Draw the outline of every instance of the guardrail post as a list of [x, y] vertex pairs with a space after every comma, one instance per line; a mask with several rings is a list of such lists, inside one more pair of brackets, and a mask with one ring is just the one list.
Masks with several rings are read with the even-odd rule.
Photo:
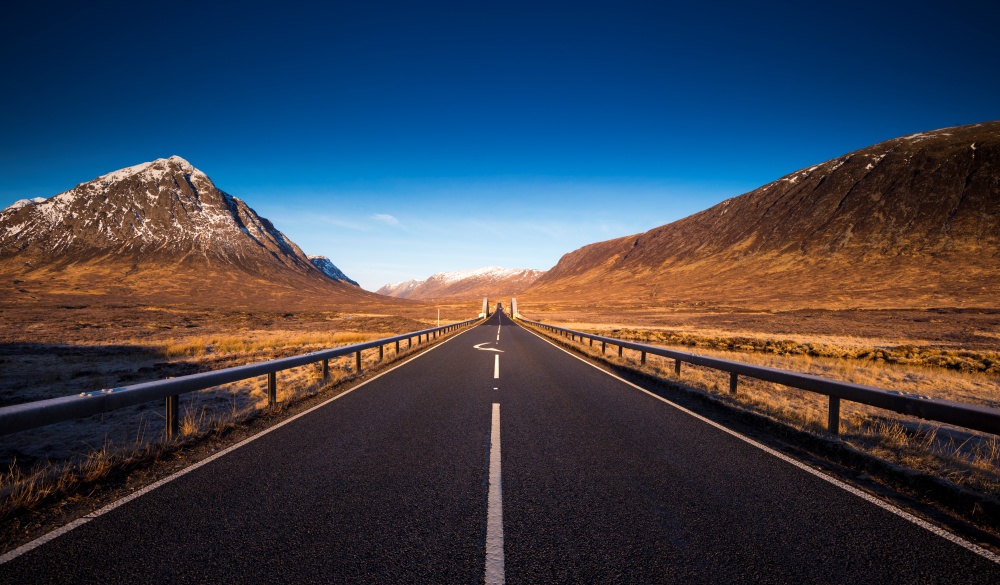
[[412, 348], [412, 338], [407, 337], [407, 347], [408, 349]]
[[619, 344], [618, 351], [618, 357], [622, 357], [623, 355], [623, 347], [620, 345]]
[[277, 403], [276, 396], [276, 372], [271, 372], [267, 374], [267, 388], [268, 402], [269, 406], [273, 406]]
[[641, 357], [640, 362], [641, 364], [645, 364], [646, 362], [646, 353], [647, 352], [643, 351], [639, 353], [641, 353]]
[[835, 435], [839, 435], [840, 417], [840, 398], [832, 395], [829, 396], [829, 408], [828, 429], [831, 434]]
[[356, 360], [356, 372], [360, 374], [362, 370], [361, 352], [360, 350], [355, 352]]
[[174, 439], [179, 434], [179, 395], [166, 396], [165, 402], [166, 410], [166, 419], [165, 432], [167, 440]]
[[601, 349], [603, 355], [605, 352], [606, 346], [606, 342], [602, 341], [601, 344]]
[[590, 343], [589, 343], [592, 348], [594, 340], [592, 337], [588, 339]]
[[381, 362], [384, 358], [384, 346], [380, 345], [379, 348], [379, 356], [378, 360]]
[[738, 378], [738, 374], [734, 372], [730, 372], [730, 393], [734, 394], [737, 392]]
[[681, 370], [681, 360], [679, 359], [675, 359], [675, 375], [680, 376]]
[[322, 362], [322, 377], [324, 381], [329, 379], [329, 360], [325, 358]]
[[395, 343], [395, 352], [397, 356], [400, 352], [400, 344], [399, 340], [396, 340]]

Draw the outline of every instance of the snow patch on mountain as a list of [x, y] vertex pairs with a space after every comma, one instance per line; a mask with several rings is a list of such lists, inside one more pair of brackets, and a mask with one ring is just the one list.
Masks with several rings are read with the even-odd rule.
[[452, 283], [472, 278], [494, 281], [521, 275], [527, 272], [534, 272], [529, 269], [517, 269], [505, 268], [497, 266], [491, 266], [479, 268], [438, 273], [428, 278], [428, 280], [438, 280], [447, 283]]
[[44, 202], [47, 198], [39, 197], [28, 199], [22, 199], [15, 202], [9, 206], [3, 209], [2, 211], [14, 210], [22, 208], [30, 205]]
[[424, 280], [410, 279], [412, 280], [389, 283], [379, 288], [375, 293], [400, 298], [405, 298], [415, 289], [424, 284]]
[[507, 293], [515, 289], [524, 288], [542, 274], [542, 271], [530, 269], [506, 268], [495, 266], [438, 273], [423, 280], [412, 280], [386, 284], [375, 292], [380, 294], [402, 298], [430, 298], [461, 295], [467, 291], [493, 289]]
[[121, 181], [136, 176], [143, 178], [150, 178], [154, 180], [161, 180], [172, 172], [169, 163], [174, 165], [184, 172], [200, 179], [207, 179], [208, 177], [186, 160], [181, 157], [175, 155], [165, 159], [160, 159], [128, 167], [101, 176], [94, 180], [107, 184]]
[[347, 282], [359, 287], [358, 283], [349, 278], [325, 256], [309, 255], [308, 258], [313, 265], [331, 279], [339, 281]]

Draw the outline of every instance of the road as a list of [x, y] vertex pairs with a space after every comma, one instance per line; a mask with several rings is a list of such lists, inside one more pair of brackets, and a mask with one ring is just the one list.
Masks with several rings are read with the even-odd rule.
[[790, 583], [1000, 583], [1000, 565], [716, 426], [583, 362], [498, 314], [359, 387], [227, 453], [0, 565], [0, 583], [274, 582], [317, 583], [728, 583], [751, 582]]

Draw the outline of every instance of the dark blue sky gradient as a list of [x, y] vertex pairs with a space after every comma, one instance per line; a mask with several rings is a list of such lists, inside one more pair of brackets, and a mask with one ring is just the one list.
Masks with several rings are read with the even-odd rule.
[[[1000, 57], [994, 28], [1000, 13], [993, 3], [957, 1], [932, 6], [868, 3], [715, 3], [702, 7], [654, 2], [560, 3], [386, 3], [364, 1], [305, 8], [290, 2], [245, 2], [227, 9], [180, 2], [140, 6], [136, 3], [66, 6], [56, 3], [6, 8], [0, 41], [4, 89], [0, 94], [0, 207], [24, 197], [49, 196], [117, 168], [178, 154], [209, 174], [221, 188], [244, 199], [311, 253], [325, 253], [369, 289], [387, 280], [503, 262], [546, 269], [577, 245], [658, 226], [797, 170], [873, 143], [915, 132], [1000, 118]], [[486, 222], [498, 202], [524, 222], [561, 221], [562, 237], [547, 228], [511, 227], [518, 244], [496, 233], [503, 254], [471, 246], [461, 230], [444, 233], [424, 250], [405, 229], [441, 221]], [[389, 262], [386, 240], [417, 247], [412, 258]], [[309, 228], [305, 220], [319, 208], [330, 217], [326, 229]], [[372, 220], [375, 213], [393, 215], [399, 223]], [[477, 250], [462, 258], [455, 248]]]

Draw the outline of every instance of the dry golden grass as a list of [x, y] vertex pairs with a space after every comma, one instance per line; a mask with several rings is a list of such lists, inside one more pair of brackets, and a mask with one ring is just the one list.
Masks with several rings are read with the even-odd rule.
[[861, 309], [829, 310], [805, 307], [793, 310], [776, 310], [771, 307], [738, 307], [700, 303], [619, 304], [570, 302], [564, 303], [534, 303], [519, 298], [519, 307], [532, 319], [584, 330], [621, 331], [633, 330], [663, 337], [654, 342], [676, 336], [677, 343], [686, 340], [715, 343], [731, 340], [749, 344], [764, 341], [825, 345], [848, 349], [872, 347], [876, 348], [908, 346], [957, 352], [969, 351], [1000, 354], [1000, 338], [995, 333], [1000, 330], [1000, 307], [990, 309], [942, 308], [865, 310]]
[[333, 347], [378, 339], [384, 335], [375, 333], [353, 332], [309, 333], [297, 331], [265, 331], [236, 336], [225, 335], [198, 336], [179, 339], [172, 338], [165, 341], [160, 351], [168, 358], [179, 357], [197, 357], [212, 353], [221, 354], [243, 354], [255, 352], [316, 346], [323, 347]]
[[655, 331], [636, 329], [610, 329], [597, 327], [588, 330], [594, 333], [666, 346], [697, 348], [701, 350], [729, 350], [743, 354], [758, 353], [785, 356], [828, 358], [931, 367], [968, 372], [1000, 373], [1000, 352], [989, 350], [966, 350], [955, 348], [944, 348], [898, 340], [871, 339], [852, 336], [792, 336], [779, 338], [748, 331], [726, 332], [709, 330], [675, 331]]
[[[851, 446], [894, 464], [937, 476], [995, 499], [1000, 499], [1000, 439], [995, 436], [923, 420], [843, 400], [841, 407], [841, 440]], [[598, 342], [594, 346], [531, 327], [540, 334], [586, 355], [704, 392], [719, 401], [740, 409], [746, 409], [792, 427], [819, 436], [827, 436], [828, 400], [826, 396], [740, 376], [737, 394], [729, 393], [729, 373], [683, 363], [680, 376], [675, 375], [674, 360], [647, 354], [647, 364], [640, 364], [637, 352], [625, 350], [619, 359], [617, 347], [611, 345], [603, 355]], [[751, 349], [741, 352], [682, 346], [674, 349], [788, 370], [799, 371], [850, 382], [929, 395], [939, 398], [1000, 407], [1000, 382], [995, 375], [974, 371], [955, 371], [936, 366], [902, 364], [858, 359], [758, 353]]]
[[0, 519], [4, 519], [20, 509], [32, 509], [51, 497], [72, 493], [81, 487], [106, 477], [115, 469], [121, 469], [137, 463], [149, 461], [161, 450], [149, 443], [138, 443], [128, 449], [108, 444], [81, 457], [59, 462], [48, 462], [37, 464], [26, 470], [15, 462], [10, 463], [7, 470], [0, 474]]

